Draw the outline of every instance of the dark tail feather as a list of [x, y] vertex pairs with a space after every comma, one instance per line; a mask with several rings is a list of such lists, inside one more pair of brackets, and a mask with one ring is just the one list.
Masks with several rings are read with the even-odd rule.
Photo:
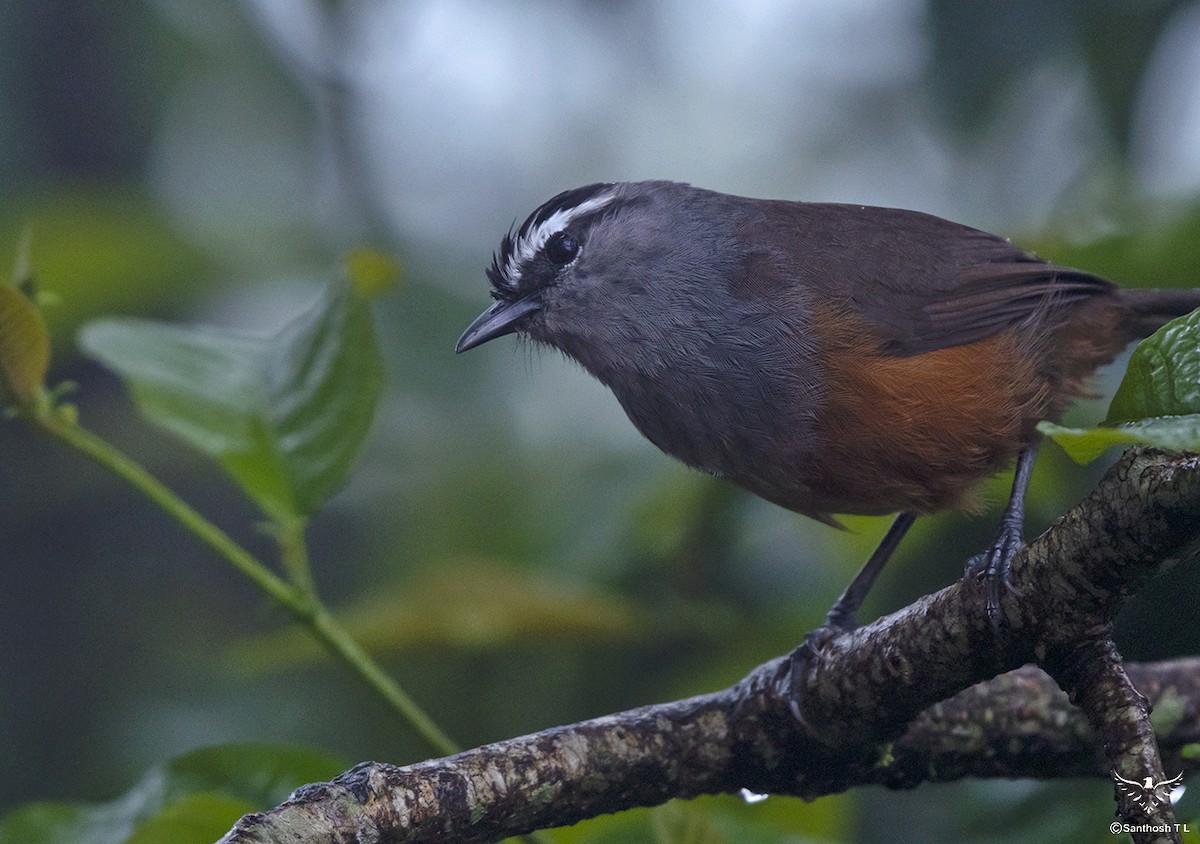
[[1128, 306], [1134, 315], [1133, 326], [1137, 332], [1137, 336], [1147, 336], [1172, 319], [1186, 314], [1200, 307], [1200, 289], [1158, 290], [1139, 290], [1121, 289], [1120, 294], [1122, 302]]

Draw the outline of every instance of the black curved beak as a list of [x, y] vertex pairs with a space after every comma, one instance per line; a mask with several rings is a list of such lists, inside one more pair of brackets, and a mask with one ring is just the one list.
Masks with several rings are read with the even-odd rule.
[[490, 340], [518, 330], [517, 322], [526, 315], [540, 309], [543, 305], [534, 294], [515, 301], [498, 300], [477, 317], [467, 328], [457, 342], [455, 349], [456, 353], [467, 351]]

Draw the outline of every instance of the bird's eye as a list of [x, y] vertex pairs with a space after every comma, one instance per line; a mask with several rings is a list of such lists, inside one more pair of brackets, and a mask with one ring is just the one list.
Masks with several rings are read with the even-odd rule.
[[554, 234], [547, 242], [545, 248], [545, 254], [552, 263], [558, 265], [565, 265], [571, 262], [578, 254], [580, 247], [579, 239], [565, 231]]

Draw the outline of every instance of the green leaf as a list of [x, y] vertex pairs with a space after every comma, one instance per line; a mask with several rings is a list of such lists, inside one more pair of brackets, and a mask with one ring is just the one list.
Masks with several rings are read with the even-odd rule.
[[256, 337], [210, 328], [188, 328], [135, 319], [105, 319], [85, 326], [78, 337], [81, 347], [126, 379], [139, 409], [147, 418], [217, 460], [267, 513], [274, 518], [308, 516], [341, 486], [369, 428], [382, 383], [383, 371], [366, 297], [346, 281], [330, 284], [317, 302], [271, 338]]
[[1125, 375], [1113, 399], [1105, 422], [1094, 428], [1069, 428], [1046, 422], [1039, 423], [1039, 430], [1056, 441], [1076, 462], [1089, 463], [1115, 445], [1144, 444], [1175, 451], [1200, 450], [1200, 314], [1199, 310], [1168, 323], [1135, 348]]
[[0, 844], [62, 844], [67, 841], [76, 844], [121, 844], [128, 836], [132, 828], [127, 817], [115, 806], [100, 806], [94, 807], [65, 804], [37, 803], [18, 808], [0, 821]]
[[721, 841], [742, 844], [795, 844], [850, 840], [854, 829], [857, 808], [851, 795], [836, 795], [808, 803], [796, 798], [774, 796], [751, 805], [737, 795], [708, 795], [685, 801], [672, 801], [652, 809], [636, 809], [586, 820], [572, 826], [551, 830], [550, 835], [557, 844], [625, 844], [629, 842], [648, 842], [678, 844], [716, 844]]
[[140, 782], [122, 796], [107, 804], [36, 803], [21, 807], [0, 820], [0, 844], [185, 844], [215, 841], [245, 812], [267, 809], [285, 800], [292, 790], [306, 783], [329, 780], [346, 767], [344, 761], [310, 749], [260, 745], [231, 745], [191, 751], [147, 772]]
[[1038, 429], [1056, 441], [1075, 462], [1083, 464], [1093, 461], [1113, 446], [1139, 444], [1152, 446], [1172, 451], [1192, 451], [1200, 449], [1200, 413], [1184, 416], [1164, 417], [1120, 424], [1112, 427], [1080, 428], [1068, 428], [1045, 422], [1039, 423]]
[[1075, 462], [1082, 464], [1092, 462], [1113, 446], [1135, 444], [1139, 441], [1121, 428], [1071, 428], [1044, 421], [1038, 424], [1038, 430], [1058, 443]]
[[[327, 780], [335, 776], [347, 767], [345, 760], [311, 748], [261, 744], [233, 744], [193, 750], [171, 760], [162, 768], [165, 794], [174, 799], [183, 794], [213, 791], [237, 796], [260, 808], [268, 808], [283, 802], [296, 787], [308, 783]], [[144, 782], [152, 780], [152, 774]]]
[[1133, 352], [1125, 375], [1111, 403], [1105, 424], [1132, 422], [1155, 417], [1174, 417], [1200, 414], [1200, 309], [1182, 317], [1171, 321], [1140, 343]]

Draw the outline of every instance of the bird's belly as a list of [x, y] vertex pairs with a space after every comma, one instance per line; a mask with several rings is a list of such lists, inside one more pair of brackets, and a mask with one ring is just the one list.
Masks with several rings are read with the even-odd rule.
[[824, 446], [816, 452], [821, 456], [799, 474], [827, 512], [878, 514], [900, 511], [926, 513], [948, 508], [974, 508], [973, 489], [980, 481], [1002, 469], [1035, 435], [1035, 424], [1051, 410], [1050, 384], [1014, 335], [1000, 334], [972, 343], [905, 357], [877, 354], [839, 355], [838, 365], [827, 370], [829, 390], [816, 430]]
[[795, 384], [742, 392], [738, 401], [706, 394], [701, 383], [663, 378], [636, 384], [610, 385], [638, 430], [665, 452], [700, 470], [720, 475], [782, 507], [829, 522], [831, 513], [874, 515], [905, 511], [921, 514], [949, 508], [973, 509], [972, 490], [981, 480], [1001, 470], [1034, 436], [1035, 424], [1051, 410], [1050, 386], [1016, 336], [1000, 334], [972, 343], [905, 357], [880, 353], [876, 342], [827, 344], [820, 388], [794, 389]]

